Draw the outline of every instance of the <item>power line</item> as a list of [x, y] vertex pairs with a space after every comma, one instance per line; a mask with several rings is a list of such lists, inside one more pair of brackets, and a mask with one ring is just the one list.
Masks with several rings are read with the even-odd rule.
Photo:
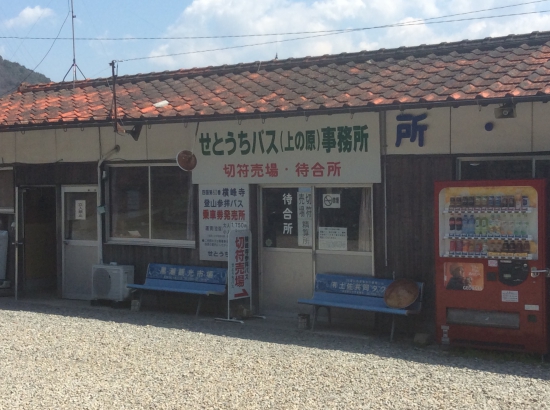
[[[21, 82], [22, 83], [26, 81], [35, 71], [38, 68], [48, 55], [52, 49], [57, 39], [58, 38], [55, 38], [50, 47], [44, 56], [40, 61], [29, 73]], [[58, 36], [59, 36], [69, 16], [70, 14], [71, 16], [71, 11], [69, 11], [58, 32]], [[10, 93], [16, 89], [9, 91]]]
[[308, 39], [348, 33], [360, 31], [372, 30], [376, 29], [392, 27], [403, 27], [421, 25], [427, 25], [467, 21], [499, 18], [524, 15], [548, 13], [550, 10], [542, 10], [544, 11], [519, 13], [503, 15], [480, 17], [473, 17], [462, 19], [457, 19], [438, 21], [414, 21], [389, 25], [377, 26], [364, 28], [350, 29], [342, 31], [325, 34], [321, 34], [266, 42], [233, 46], [211, 49], [185, 52], [162, 55], [154, 56], [140, 57], [121, 60], [117, 60], [117, 62], [124, 62], [160, 58], [202, 53], [242, 48], [286, 42], [297, 41]]
[[[548, 2], [549, 0], [537, 0], [527, 2], [504, 6], [490, 8], [429, 18], [413, 20], [406, 23], [396, 23], [372, 27], [366, 27], [350, 29], [342, 29], [311, 31], [292, 32], [276, 33], [253, 34], [235, 35], [205, 36], [160, 37], [114, 37], [110, 38], [106, 37], [102, 38], [96, 37], [75, 37], [74, 40], [83, 41], [110, 41], [151, 40], [185, 40], [208, 39], [242, 38], [257, 37], [263, 37], [287, 35], [320, 34], [337, 34], [350, 32], [393, 27], [405, 25], [413, 25], [410, 23], [422, 22], [426, 22], [440, 19], [460, 16], [502, 9], [522, 6], [537, 3]], [[8, 36], [0, 36], [0, 39], [46, 40], [52, 40], [52, 37], [30, 37]], [[547, 11], [533, 12], [520, 13], [498, 16], [491, 16], [472, 18], [472, 20], [486, 18], [492, 18], [514, 16], [518, 15], [542, 13]], [[73, 37], [61, 37], [56, 40], [73, 40]], [[455, 21], [467, 21], [471, 19], [452, 20]], [[438, 24], [436, 22], [429, 24]]]

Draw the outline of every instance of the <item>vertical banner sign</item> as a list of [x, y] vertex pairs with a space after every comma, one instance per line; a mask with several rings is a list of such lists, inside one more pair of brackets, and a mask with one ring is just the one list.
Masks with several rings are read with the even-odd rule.
[[86, 220], [86, 201], [84, 200], [75, 200], [75, 220]]
[[251, 297], [251, 234], [249, 230], [230, 230], [228, 237], [228, 301], [242, 298]]
[[228, 261], [228, 235], [232, 226], [236, 226], [240, 225], [248, 227], [249, 221], [249, 185], [200, 185], [199, 187], [199, 221], [200, 255], [200, 260], [224, 261]]
[[308, 247], [312, 246], [312, 195], [310, 187], [306, 187], [302, 188], [299, 188], [297, 196], [298, 203], [297, 206], [298, 214], [297, 218], [298, 224], [298, 246], [303, 246]]

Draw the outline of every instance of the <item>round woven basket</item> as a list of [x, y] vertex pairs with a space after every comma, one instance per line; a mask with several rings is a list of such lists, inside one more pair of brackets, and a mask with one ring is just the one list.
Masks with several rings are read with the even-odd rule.
[[384, 296], [384, 300], [387, 306], [391, 308], [403, 309], [408, 307], [416, 301], [419, 295], [419, 289], [417, 284], [413, 280], [407, 279], [399, 279], [392, 282], [386, 289]]

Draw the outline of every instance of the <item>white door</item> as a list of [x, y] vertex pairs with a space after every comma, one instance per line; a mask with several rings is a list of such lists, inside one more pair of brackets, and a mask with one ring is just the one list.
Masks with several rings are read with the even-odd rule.
[[272, 312], [281, 313], [296, 313], [297, 298], [310, 297], [313, 286], [314, 270], [313, 245], [313, 189], [309, 186], [304, 187], [262, 188], [261, 196], [262, 230], [262, 248], [260, 286], [261, 293], [260, 302], [261, 311], [268, 314]]
[[368, 186], [329, 186], [320, 185], [296, 187], [263, 187], [261, 191], [261, 243], [260, 307], [263, 312], [272, 312], [294, 314], [298, 311], [309, 311], [309, 307], [297, 304], [298, 298], [311, 298], [314, 288], [315, 273], [339, 273], [355, 275], [373, 275], [372, 222], [372, 188]]
[[62, 294], [63, 298], [71, 299], [92, 300], [92, 266], [98, 263], [98, 240], [97, 217], [97, 187], [77, 187], [71, 186], [62, 188], [63, 203], [63, 271]]

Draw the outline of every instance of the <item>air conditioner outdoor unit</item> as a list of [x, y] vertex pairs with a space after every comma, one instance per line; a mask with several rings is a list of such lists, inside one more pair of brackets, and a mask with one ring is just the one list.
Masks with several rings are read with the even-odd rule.
[[130, 290], [125, 285], [134, 283], [134, 267], [129, 265], [94, 265], [92, 268], [92, 300], [109, 300], [117, 302], [123, 301], [129, 298], [130, 294]]

